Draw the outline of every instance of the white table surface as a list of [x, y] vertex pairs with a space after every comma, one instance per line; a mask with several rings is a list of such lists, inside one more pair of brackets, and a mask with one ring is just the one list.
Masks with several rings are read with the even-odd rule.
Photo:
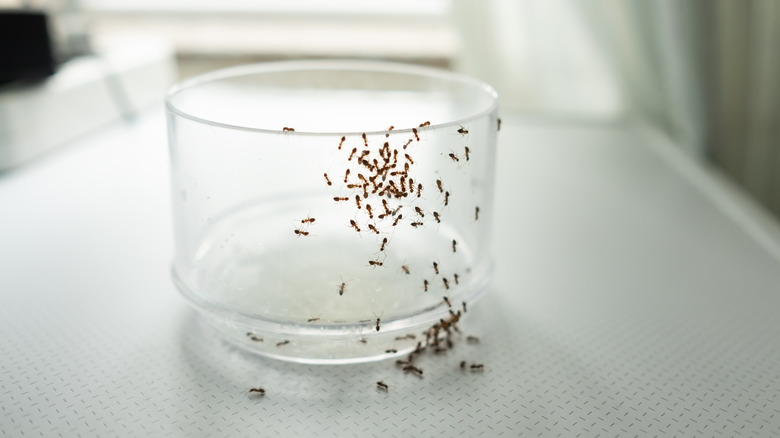
[[[493, 286], [470, 311], [462, 329], [483, 339], [479, 345], [460, 344], [446, 357], [422, 358], [423, 380], [397, 371], [391, 361], [364, 365], [318, 366], [287, 364], [238, 352], [206, 333], [169, 278], [172, 247], [165, 124], [159, 108], [128, 124], [118, 124], [0, 177], [0, 436], [437, 436], [780, 436], [780, 265], [778, 243], [735, 207], [732, 197], [708, 181], [707, 174], [663, 150], [647, 131], [628, 125], [592, 125], [535, 121], [505, 115], [499, 144], [494, 240], [497, 267]], [[483, 373], [462, 373], [457, 364], [463, 359], [485, 364]], [[247, 389], [262, 385], [268, 393], [264, 398], [247, 397]], [[375, 381], [382, 379], [391, 386], [388, 394], [376, 390]]]

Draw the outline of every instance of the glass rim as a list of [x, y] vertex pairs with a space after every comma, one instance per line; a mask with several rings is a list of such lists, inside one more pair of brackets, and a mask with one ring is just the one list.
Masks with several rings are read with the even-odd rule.
[[[498, 110], [499, 100], [496, 90], [485, 82], [464, 74], [438, 68], [396, 62], [361, 60], [337, 60], [298, 60], [248, 64], [224, 68], [182, 79], [173, 85], [166, 94], [165, 105], [169, 112], [196, 122], [220, 128], [263, 133], [308, 136], [335, 135], [376, 135], [385, 134], [388, 130], [372, 131], [356, 131], [352, 132], [342, 131], [325, 132], [303, 131], [284, 131], [280, 129], [266, 129], [214, 121], [196, 116], [176, 106], [172, 101], [179, 93], [195, 86], [210, 82], [243, 76], [290, 71], [348, 71], [369, 73], [373, 72], [406, 74], [439, 79], [461, 84], [476, 89], [489, 96], [491, 104], [484, 109], [468, 116], [441, 123], [432, 123], [427, 129], [443, 128], [462, 125]], [[404, 128], [394, 128], [392, 132], [403, 133], [410, 133], [419, 126]]]

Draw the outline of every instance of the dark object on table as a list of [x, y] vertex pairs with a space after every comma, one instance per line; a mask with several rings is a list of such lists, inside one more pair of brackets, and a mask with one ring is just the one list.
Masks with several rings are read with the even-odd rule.
[[0, 84], [6, 83], [18, 80], [40, 80], [53, 74], [55, 66], [52, 43], [48, 26], [48, 18], [43, 12], [35, 11], [9, 10], [0, 10]]

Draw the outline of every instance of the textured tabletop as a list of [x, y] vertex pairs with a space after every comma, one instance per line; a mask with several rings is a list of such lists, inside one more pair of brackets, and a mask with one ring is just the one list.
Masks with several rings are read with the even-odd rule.
[[[561, 124], [506, 116], [499, 141], [494, 242], [496, 273], [492, 288], [469, 311], [460, 329], [481, 339], [477, 345], [461, 341], [447, 355], [421, 357], [424, 378], [400, 372], [392, 361], [346, 366], [295, 365], [252, 356], [224, 344], [198, 322], [197, 316], [171, 284], [169, 269], [172, 247], [164, 118], [158, 109], [128, 124], [114, 126], [0, 178], [0, 436], [479, 436], [780, 436], [780, 262], [776, 257], [777, 242], [762, 240], [700, 185], [702, 173], [691, 177], [674, 158], [660, 152], [643, 130], [629, 126]], [[485, 365], [483, 371], [460, 370], [462, 360]], [[267, 390], [264, 397], [251, 396], [248, 389], [260, 386]], [[389, 385], [387, 393], [375, 387], [378, 379]]]

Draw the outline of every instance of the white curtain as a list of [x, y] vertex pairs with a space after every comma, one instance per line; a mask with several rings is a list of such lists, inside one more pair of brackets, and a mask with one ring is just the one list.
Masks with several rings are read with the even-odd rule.
[[711, 160], [777, 214], [780, 214], [780, 0], [489, 0], [483, 1], [455, 0], [454, 17], [463, 38], [463, 51], [455, 67], [493, 83], [500, 92], [503, 107], [538, 113], [593, 118], [641, 117], [661, 127], [694, 159]]
[[454, 4], [454, 17], [461, 36], [463, 49], [455, 62], [457, 69], [482, 78], [496, 87], [502, 99], [502, 107], [507, 108], [570, 117], [618, 117], [623, 113], [625, 106], [603, 48], [598, 47], [578, 10], [567, 2], [543, 0], [488, 0], [484, 1], [456, 0]]

